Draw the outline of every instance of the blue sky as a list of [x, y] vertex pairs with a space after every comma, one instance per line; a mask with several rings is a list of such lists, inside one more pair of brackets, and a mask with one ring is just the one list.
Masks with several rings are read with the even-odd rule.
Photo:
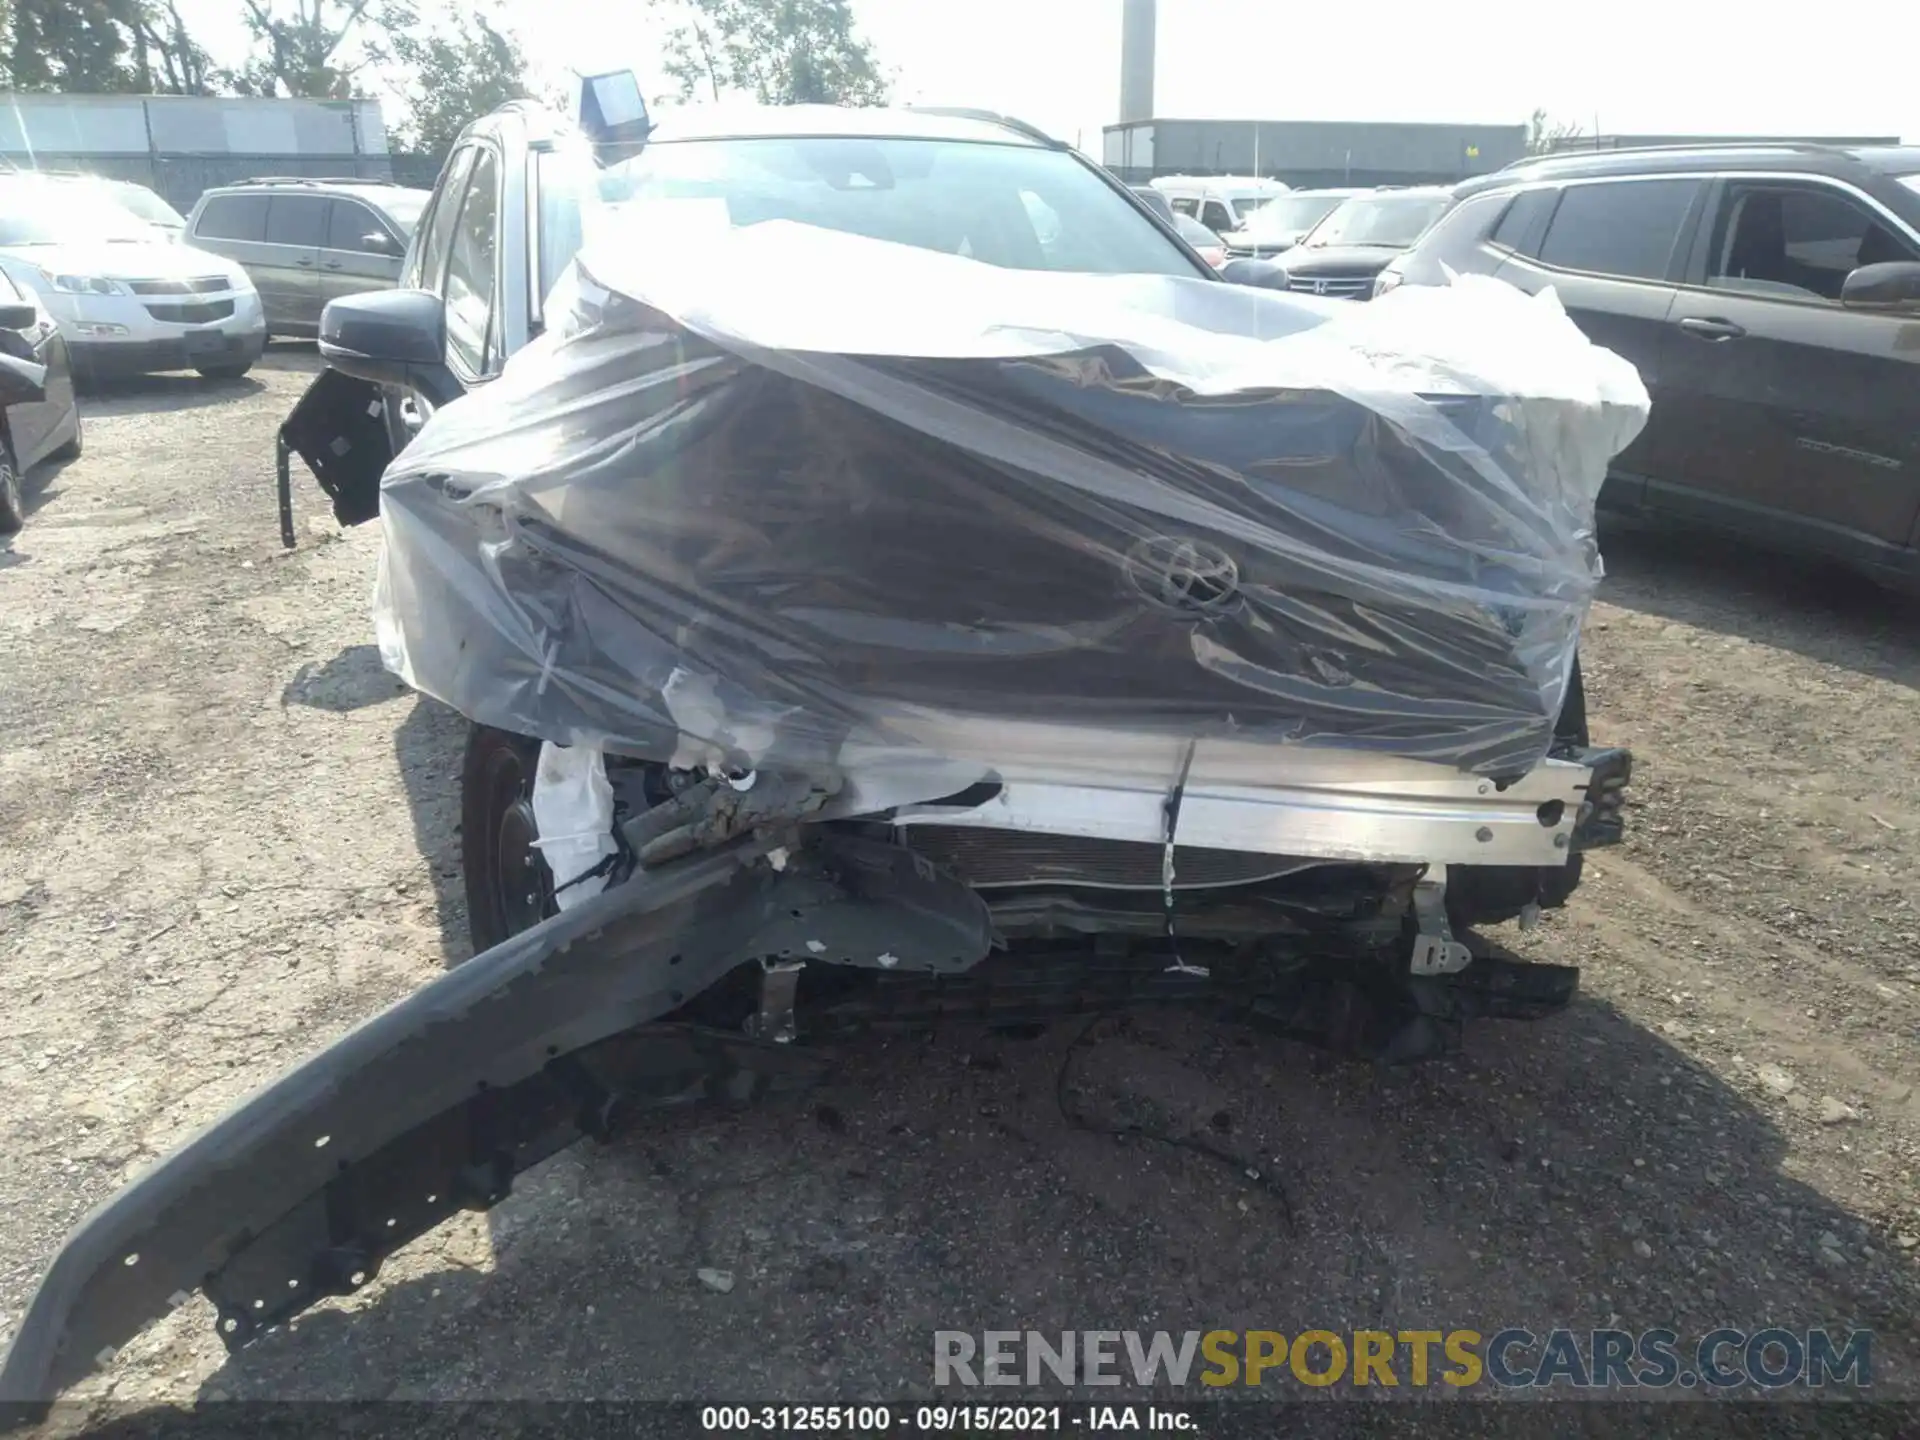
[[[1287, 5], [1274, 0], [1160, 0], [1156, 109], [1165, 116], [1522, 123], [1536, 107], [1607, 132], [1897, 133], [1920, 142], [1920, 7], [1907, 0], [1864, 0], [1838, 7], [1729, 5], [1726, 0], [1613, 0], [1597, 5], [1507, 5], [1376, 0], [1366, 5]], [[856, 13], [908, 102], [979, 105], [1013, 112], [1097, 153], [1100, 127], [1116, 119], [1121, 0], [854, 0]], [[501, 10], [544, 72], [634, 66], [652, 92], [665, 86], [658, 69], [660, 11], [640, 0], [503, 0]], [[245, 45], [238, 0], [181, 0], [181, 9], [221, 60]]]

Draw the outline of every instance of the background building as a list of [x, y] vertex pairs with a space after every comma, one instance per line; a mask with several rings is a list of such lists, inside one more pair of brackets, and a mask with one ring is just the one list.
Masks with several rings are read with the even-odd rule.
[[1155, 118], [1105, 127], [1102, 163], [1132, 184], [1168, 174], [1256, 174], [1277, 178], [1294, 187], [1397, 185], [1453, 182], [1498, 169], [1526, 154], [1527, 125], [1161, 119]]
[[267, 174], [393, 177], [385, 127], [378, 100], [346, 100], [11, 93], [0, 95], [0, 157], [17, 169], [80, 170], [147, 184], [184, 213], [207, 187]]

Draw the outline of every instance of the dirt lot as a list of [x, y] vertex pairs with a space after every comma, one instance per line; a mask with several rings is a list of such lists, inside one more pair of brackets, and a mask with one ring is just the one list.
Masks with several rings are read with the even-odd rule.
[[[510, 1203], [422, 1240], [349, 1306], [326, 1306], [230, 1361], [199, 1300], [134, 1344], [86, 1393], [139, 1402], [214, 1396], [895, 1398], [928, 1393], [933, 1328], [1589, 1327], [1873, 1327], [1876, 1390], [1920, 1397], [1920, 910], [1920, 614], [1850, 582], [1684, 543], [1617, 542], [1586, 657], [1596, 736], [1639, 752], [1631, 843], [1596, 859], [1572, 908], [1508, 942], [1520, 953], [1584, 966], [1583, 999], [1552, 1022], [1472, 1028], [1463, 1054], [1407, 1074], [1325, 1063], [1306, 1050], [1179, 1015], [1140, 1014], [1072, 1045], [1077, 1026], [1024, 1042], [964, 1033], [857, 1049], [831, 1088], [797, 1107], [677, 1121], [607, 1150], [569, 1152], [530, 1176]], [[31, 487], [28, 528], [0, 558], [0, 1212], [0, 1338], [7, 1334], [62, 1236], [89, 1206], [232, 1101], [464, 954], [453, 803], [460, 721], [385, 676], [368, 642], [374, 535], [302, 521], [299, 551], [280, 553], [271, 507], [271, 433], [313, 360], [295, 348], [233, 386], [172, 377], [94, 401], [84, 458]], [[1177, 1134], [1204, 1130], [1263, 1173], [1259, 1182], [1188, 1150], [1069, 1126], [1055, 1099], [1062, 1064], [1083, 1108]], [[732, 1273], [728, 1294], [701, 1284], [700, 1267]]]

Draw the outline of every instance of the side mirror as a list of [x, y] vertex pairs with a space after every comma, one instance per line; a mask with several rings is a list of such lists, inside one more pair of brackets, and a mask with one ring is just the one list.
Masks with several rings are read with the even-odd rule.
[[1222, 278], [1230, 283], [1246, 286], [1284, 290], [1287, 286], [1286, 270], [1270, 260], [1247, 257], [1229, 259], [1219, 272]]
[[38, 322], [38, 313], [34, 305], [22, 303], [0, 303], [0, 329], [9, 330], [25, 330], [34, 328]]
[[41, 402], [46, 398], [45, 389], [46, 370], [44, 366], [0, 353], [0, 405], [7, 406]]
[[414, 385], [424, 390], [438, 391], [440, 377], [445, 374], [445, 318], [442, 297], [426, 290], [391, 289], [346, 296], [330, 301], [322, 312], [318, 345], [322, 357], [330, 367], [354, 377], [385, 385]]
[[1845, 278], [1841, 294], [1841, 303], [1848, 308], [1906, 313], [1920, 313], [1920, 262], [1888, 262], [1857, 267]]

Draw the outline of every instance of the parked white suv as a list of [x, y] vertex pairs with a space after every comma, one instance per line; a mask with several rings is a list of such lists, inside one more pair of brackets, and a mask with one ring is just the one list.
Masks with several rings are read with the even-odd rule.
[[266, 334], [259, 296], [240, 266], [208, 252], [160, 238], [151, 224], [93, 188], [34, 176], [0, 176], [0, 267], [16, 284], [39, 297], [65, 339], [77, 378], [92, 379], [191, 369], [211, 378], [238, 378], [261, 354]]
[[1250, 176], [1170, 176], [1154, 179], [1150, 184], [1167, 197], [1176, 212], [1193, 218], [1217, 234], [1224, 235], [1242, 228], [1251, 212], [1274, 198], [1289, 193], [1290, 187], [1280, 181]]

